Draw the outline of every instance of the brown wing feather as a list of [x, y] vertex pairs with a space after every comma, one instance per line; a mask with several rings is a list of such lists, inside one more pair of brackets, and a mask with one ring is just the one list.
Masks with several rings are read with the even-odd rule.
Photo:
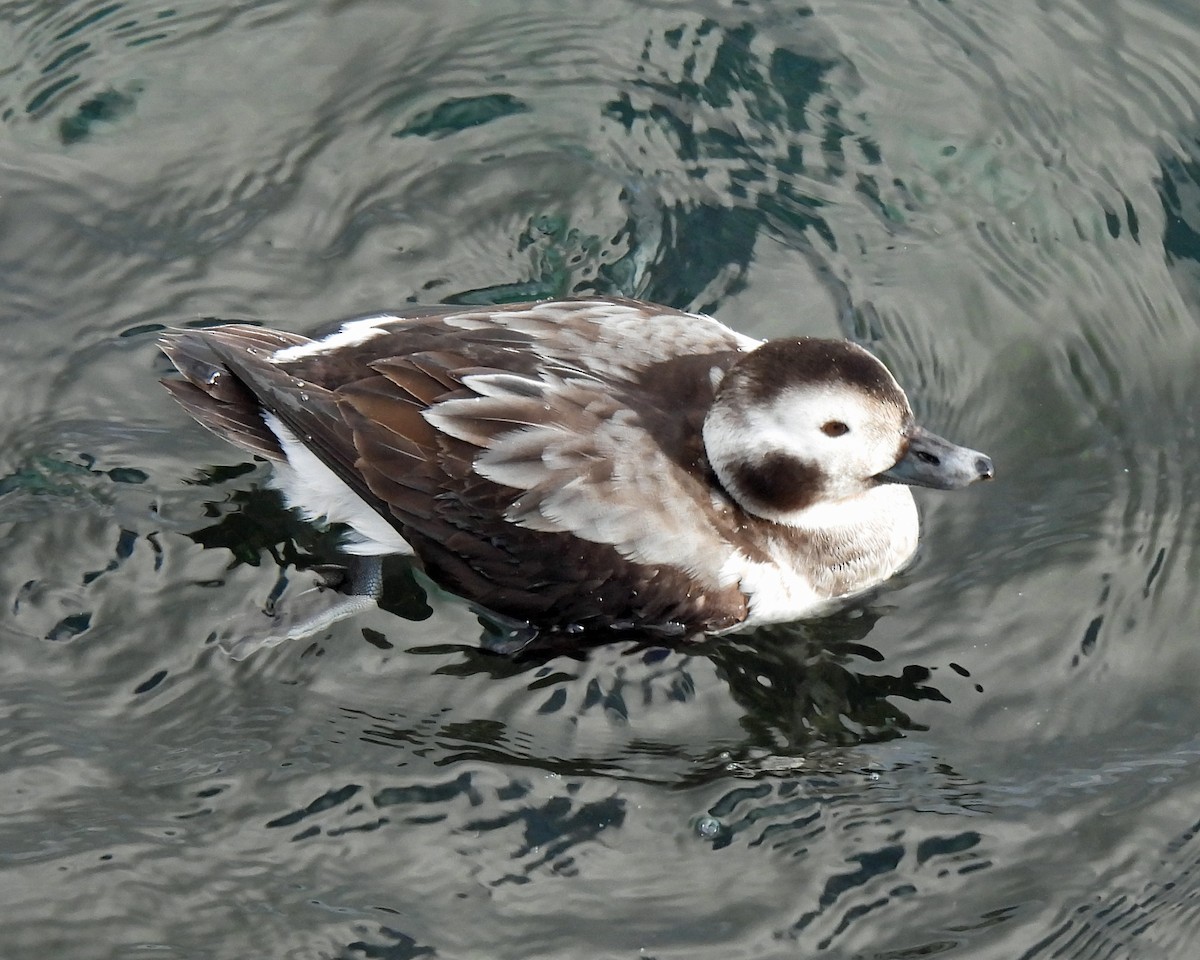
[[[372, 365], [387, 375], [347, 386], [338, 391], [339, 404], [360, 455], [356, 465], [373, 495], [386, 502], [401, 532], [438, 582], [509, 616], [562, 623], [669, 622], [729, 627], [745, 616], [745, 600], [733, 584], [720, 585], [711, 571], [703, 584], [677, 564], [640, 562], [624, 555], [617, 545], [575, 536], [569, 529], [511, 521], [537, 511], [551, 492], [558, 491], [557, 505], [571, 508], [571, 496], [562, 496], [562, 469], [588, 481], [574, 487], [585, 501], [590, 487], [612, 480], [613, 464], [604, 456], [583, 453], [548, 472], [543, 464], [547, 451], [535, 438], [525, 453], [510, 442], [514, 457], [525, 455], [544, 478], [547, 490], [528, 490], [489, 480], [476, 470], [481, 451], [492, 451], [531, 424], [556, 423], [586, 444], [618, 412], [619, 402], [594, 390], [550, 389], [542, 382], [517, 383], [507, 371], [487, 370], [471, 364], [472, 358], [443, 353], [393, 358]], [[457, 401], [477, 405], [469, 418], [460, 418], [455, 435], [432, 428], [425, 414]], [[614, 498], [604, 509], [631, 514], [630, 521], [650, 538], [661, 532], [637, 514], [649, 505], [624, 505]], [[491, 398], [468, 388], [471, 377], [499, 376], [509, 392]], [[675, 476], [668, 480], [694, 497], [709, 497], [700, 479]], [[695, 508], [683, 505], [693, 526], [698, 524]]]
[[282, 451], [274, 436], [265, 426], [258, 403], [250, 395], [244, 404], [216, 400], [209, 393], [187, 380], [165, 380], [159, 381], [194, 419], [223, 439], [253, 454], [274, 460], [284, 460]]

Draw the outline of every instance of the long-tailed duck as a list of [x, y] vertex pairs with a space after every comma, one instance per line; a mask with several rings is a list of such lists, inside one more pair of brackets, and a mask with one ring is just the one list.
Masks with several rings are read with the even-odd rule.
[[225, 439], [275, 462], [274, 481], [306, 518], [348, 524], [347, 553], [365, 557], [413, 553], [433, 581], [496, 614], [553, 631], [623, 628], [715, 632], [810, 616], [887, 579], [908, 561], [918, 542], [918, 517], [908, 484], [951, 489], [994, 476], [990, 459], [918, 427], [904, 392], [881, 362], [852, 342], [801, 337], [758, 342], [703, 316], [630, 300], [594, 298], [482, 307], [441, 306], [354, 319], [321, 340], [244, 324], [168, 334], [161, 346], [184, 377], [163, 383], [196, 420]]

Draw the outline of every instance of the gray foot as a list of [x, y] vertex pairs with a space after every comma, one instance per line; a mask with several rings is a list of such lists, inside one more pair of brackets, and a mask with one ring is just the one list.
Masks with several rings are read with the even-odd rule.
[[381, 558], [351, 556], [344, 567], [322, 567], [316, 569], [316, 585], [291, 596], [269, 601], [266, 609], [251, 615], [239, 615], [227, 621], [214, 635], [214, 639], [233, 660], [243, 660], [258, 649], [275, 646], [287, 640], [309, 637], [344, 619], [375, 606], [382, 589]]

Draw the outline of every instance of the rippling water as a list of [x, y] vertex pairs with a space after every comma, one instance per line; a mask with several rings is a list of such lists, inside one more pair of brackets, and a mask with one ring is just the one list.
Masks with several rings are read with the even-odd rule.
[[[7, 951], [59, 957], [785, 957], [1142, 958], [1190, 956], [1200, 923], [1198, 544], [1200, 239], [1200, 12], [1188, 2], [731, 2], [179, 4], [0, 2], [0, 521], [6, 618], [0, 625], [0, 898]], [[490, 302], [613, 291], [708, 311], [752, 335], [843, 333], [886, 358], [932, 428], [994, 455], [1001, 479], [983, 489], [922, 499], [926, 535], [918, 564], [857, 609], [827, 620], [677, 650], [620, 645], [514, 663], [478, 652], [479, 626], [458, 600], [425, 591], [402, 564], [390, 571], [385, 608], [340, 625], [327, 636], [232, 663], [204, 639], [227, 618], [264, 602], [332, 544], [283, 512], [256, 465], [190, 423], [155, 382], [167, 369], [153, 342], [161, 327], [248, 316], [304, 332], [342, 315], [412, 302]]]

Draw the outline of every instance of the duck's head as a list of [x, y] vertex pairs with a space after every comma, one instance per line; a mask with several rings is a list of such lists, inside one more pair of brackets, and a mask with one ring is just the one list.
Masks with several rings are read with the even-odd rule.
[[906, 396], [888, 370], [866, 350], [848, 341], [807, 338], [771, 340], [742, 357], [724, 376], [704, 425], [703, 437], [710, 464], [723, 487], [746, 511], [780, 523], [803, 525], [811, 509], [852, 499], [888, 482], [947, 489], [959, 488], [993, 476], [992, 460], [976, 451], [955, 445], [917, 425]]

